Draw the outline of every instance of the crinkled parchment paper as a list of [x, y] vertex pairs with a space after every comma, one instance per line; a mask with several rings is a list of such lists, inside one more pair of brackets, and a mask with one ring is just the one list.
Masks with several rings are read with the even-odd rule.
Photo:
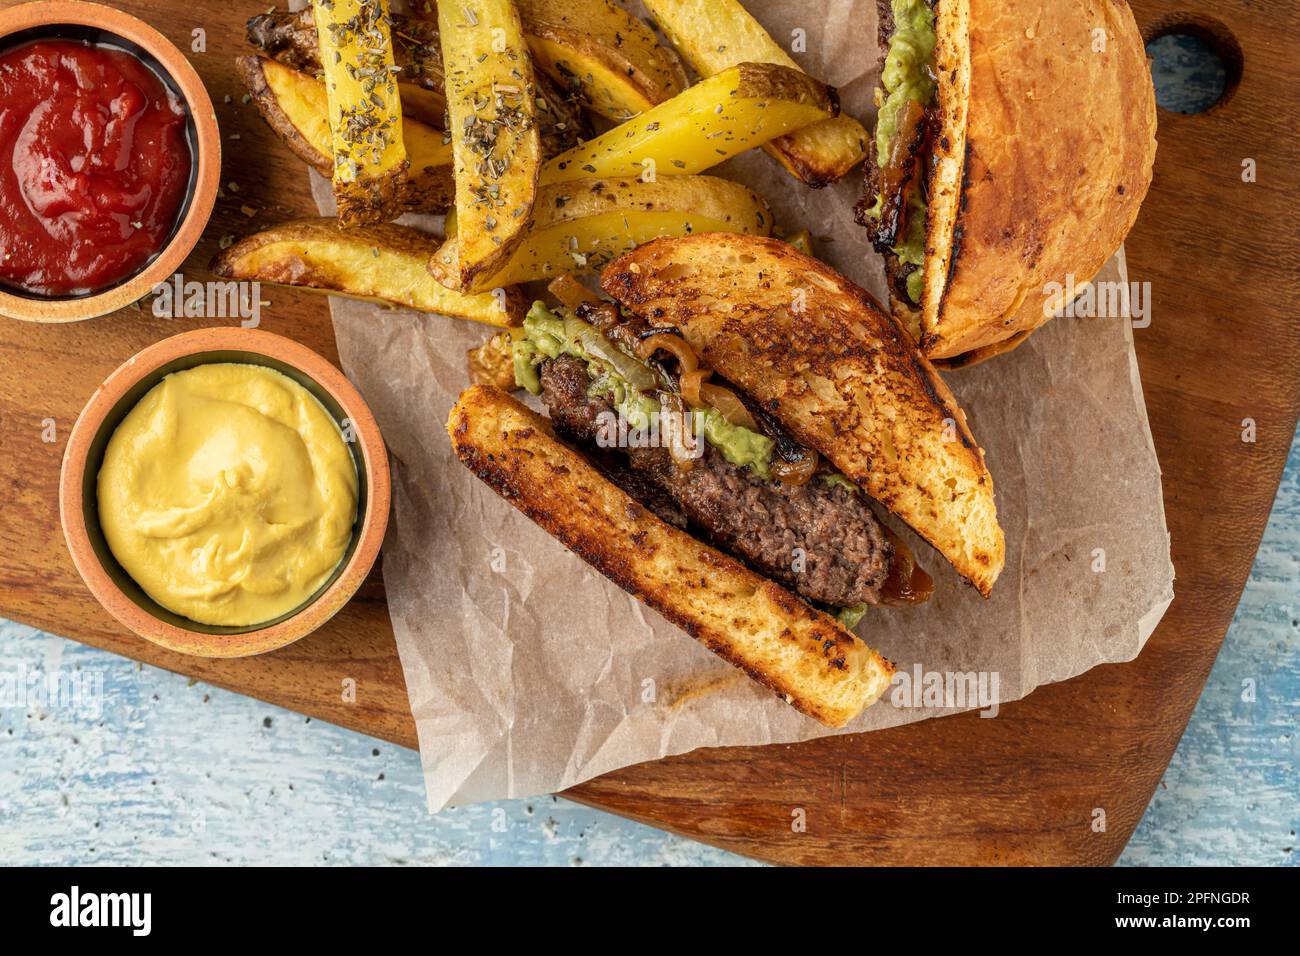
[[[465, 352], [490, 336], [484, 326], [335, 299], [333, 317], [344, 369], [369, 401], [392, 451], [395, 517], [384, 548], [384, 572], [392, 620], [417, 727], [430, 807], [557, 791], [616, 768], [701, 747], [800, 741], [829, 732], [755, 685], [593, 571], [470, 475], [452, 456], [443, 423], [466, 379]], [[1172, 572], [1159, 478], [1127, 320], [1120, 319], [1055, 319], [1012, 354], [947, 377], [987, 454], [1007, 543], [1006, 565], [990, 600], [984, 601], [930, 549], [903, 532], [938, 583], [933, 599], [920, 609], [872, 610], [857, 633], [898, 664], [900, 674], [970, 672], [997, 675], [997, 695], [1004, 703], [1103, 663], [1136, 657], [1172, 598]], [[871, 124], [877, 65], [875, 4], [861, 0], [747, 1], [747, 5], [781, 43], [804, 31], [807, 52], [794, 54], [803, 67], [841, 88], [845, 110]], [[826, 191], [804, 189], [758, 152], [733, 161], [720, 172], [763, 191], [783, 223], [811, 228], [819, 255], [883, 300], [883, 272], [851, 212], [861, 182], [858, 173]], [[892, 694], [868, 710], [844, 732], [867, 731], [953, 712]], [[1100, 279], [1127, 279], [1121, 254], [1106, 266]], [[328, 188], [317, 180], [317, 196], [329, 212]]]

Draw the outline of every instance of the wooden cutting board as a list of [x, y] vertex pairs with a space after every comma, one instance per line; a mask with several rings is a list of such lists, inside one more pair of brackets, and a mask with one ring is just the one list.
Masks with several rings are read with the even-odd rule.
[[[1293, 123], [1300, 110], [1299, 11], [1279, 3], [1263, 18], [1248, 0], [1220, 0], [1192, 18], [1186, 0], [1134, 0], [1139, 23], [1148, 35], [1191, 21], [1241, 51], [1241, 82], [1223, 105], [1196, 117], [1161, 112], [1155, 182], [1127, 245], [1130, 276], [1152, 283], [1153, 323], [1135, 333], [1148, 409], [1161, 464], [1177, 576], [1175, 601], [1137, 662], [1103, 667], [1004, 707], [996, 721], [962, 715], [864, 735], [756, 749], [711, 749], [619, 771], [568, 792], [571, 798], [738, 852], [782, 863], [873, 864], [1105, 864], [1117, 858], [1146, 806], [1185, 727], [1233, 614], [1264, 528], [1300, 411], [1300, 257], [1297, 231], [1300, 159]], [[59, 529], [56, 488], [64, 443], [78, 412], [100, 381], [131, 354], [160, 339], [207, 322], [159, 319], [131, 309], [71, 327], [37, 326], [0, 319], [0, 603], [1, 615], [407, 746], [417, 743], [378, 574], [337, 618], [311, 638], [264, 658], [207, 662], [174, 655], [124, 633], [91, 598], [72, 567]], [[200, 29], [207, 48], [190, 56], [214, 97], [224, 136], [226, 196], [184, 273], [201, 280], [222, 235], [240, 235], [295, 215], [314, 215], [302, 168], [242, 100], [231, 59], [243, 50], [243, 22], [268, 0], [234, 0], [225, 19], [184, 0], [133, 0], [117, 4], [152, 23], [185, 50]], [[272, 288], [262, 326], [337, 358], [324, 298]], [[356, 702], [342, 701], [342, 678], [357, 680]], [[1245, 159], [1256, 160], [1257, 182], [1241, 181]], [[1256, 422], [1257, 441], [1241, 440], [1246, 418]], [[805, 832], [791, 831], [794, 809], [804, 810]]]

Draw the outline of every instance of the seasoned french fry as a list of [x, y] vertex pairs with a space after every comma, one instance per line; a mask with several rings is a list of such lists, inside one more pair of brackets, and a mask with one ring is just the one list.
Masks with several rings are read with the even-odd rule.
[[547, 284], [547, 291], [571, 311], [575, 311], [581, 306], [597, 306], [601, 301], [599, 297], [576, 280], [572, 273], [563, 273]]
[[332, 182], [340, 219], [345, 223], [377, 222], [392, 219], [400, 212], [399, 193], [409, 165], [402, 130], [400, 98], [396, 82], [386, 0], [320, 0], [313, 7], [327, 96], [333, 161]]
[[[737, 0], [644, 0], [646, 7], [677, 50], [700, 76], [711, 76], [745, 61], [771, 63], [797, 69], [797, 64]], [[839, 179], [864, 158], [868, 134], [859, 122], [848, 115], [839, 115], [794, 131], [765, 144], [763, 148], [796, 177], [818, 188]]]
[[548, 185], [539, 190], [531, 232], [551, 226], [612, 212], [679, 212], [694, 213], [726, 227], [720, 231], [762, 235], [771, 234], [772, 217], [769, 205], [760, 194], [736, 182], [711, 176], [683, 175], [666, 177], [648, 182], [632, 177], [589, 178]]
[[657, 178], [701, 172], [733, 156], [794, 130], [834, 115], [838, 107], [827, 86], [799, 71], [778, 65], [742, 63], [705, 80], [603, 134], [545, 163], [540, 182], [547, 184], [594, 176]]
[[[307, 74], [270, 59], [254, 56], [237, 58], [237, 70], [259, 112], [293, 152], [310, 166], [328, 177], [333, 169], [326, 89], [324, 83]], [[452, 202], [454, 188], [451, 169], [452, 153], [441, 132], [411, 118], [403, 118], [403, 137], [409, 157], [408, 174], [398, 186], [394, 213], [405, 211], [433, 213], [445, 211]]]
[[[411, 15], [392, 14], [390, 31], [403, 114], [440, 129], [444, 127], [445, 87], [435, 8], [408, 4]], [[309, 72], [320, 72], [319, 48], [311, 6], [295, 12], [271, 10], [248, 19], [247, 38], [252, 45], [266, 55], [289, 66]], [[543, 155], [549, 157], [564, 152], [591, 135], [590, 125], [579, 103], [581, 90], [573, 90], [567, 80], [561, 88], [541, 71], [534, 76], [537, 87], [536, 110]], [[671, 51], [661, 47], [666, 55], [676, 57]]]
[[532, 224], [504, 268], [483, 280], [483, 289], [551, 278], [563, 273], [592, 274], [613, 258], [653, 238], [708, 232], [737, 232], [756, 235], [769, 235], [773, 219], [765, 199], [751, 190], [734, 182], [706, 176], [675, 176], [648, 183], [632, 178], [586, 179], [541, 187]]
[[344, 227], [334, 219], [312, 219], [290, 222], [247, 237], [218, 255], [211, 265], [213, 273], [225, 278], [291, 286], [347, 297], [372, 300], [502, 327], [522, 321], [525, 304], [519, 291], [511, 289], [491, 294], [467, 295], [447, 289], [429, 275], [425, 265], [436, 240], [416, 230], [392, 224]]
[[611, 0], [516, 0], [535, 65], [566, 88], [576, 87], [590, 110], [617, 123], [624, 121], [679, 93], [688, 84], [685, 72], [676, 55], [662, 44], [642, 21]]
[[472, 0], [467, 4], [444, 2], [438, 8], [440, 39], [446, 79], [456, 187], [457, 241], [446, 243], [430, 260], [428, 270], [448, 288], [466, 290], [477, 286], [479, 277], [494, 273], [505, 262], [527, 228], [536, 195], [541, 158], [539, 136], [535, 120], [533, 75], [517, 12], [510, 0]]

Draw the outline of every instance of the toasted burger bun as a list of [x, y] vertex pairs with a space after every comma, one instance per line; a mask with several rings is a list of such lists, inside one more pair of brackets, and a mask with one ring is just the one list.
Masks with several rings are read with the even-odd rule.
[[1011, 337], [981, 348], [970, 350], [951, 358], [935, 358], [931, 360], [935, 368], [946, 370], [954, 370], [968, 367], [1013, 350], [1032, 334], [1033, 328], [1022, 331]]
[[493, 387], [478, 385], [464, 391], [451, 412], [447, 426], [455, 454], [475, 475], [598, 571], [802, 712], [833, 728], [842, 726], [885, 693], [895, 667], [824, 612], [817, 611], [775, 583], [656, 517], [606, 478], [580, 453], [554, 438], [547, 420]]
[[[1045, 304], [1047, 283], [1089, 282], [1122, 242], [1133, 223], [1150, 182], [1156, 146], [1154, 94], [1143, 42], [1130, 9], [1122, 0], [936, 0], [939, 131], [930, 173], [926, 273], [920, 313], [921, 348], [931, 359], [952, 359], [972, 351], [976, 360], [1005, 350], [989, 348], [1014, 338], [1017, 344], [1064, 303]], [[910, 304], [895, 303], [896, 310], [910, 312]]]
[[996, 515], [993, 482], [961, 408], [909, 336], [864, 290], [822, 263], [777, 240], [734, 234], [712, 233], [650, 241], [607, 265], [600, 280], [605, 292], [653, 326], [676, 328], [702, 359], [702, 364], [733, 382], [773, 413], [797, 440], [829, 459], [846, 477], [912, 527], [987, 598], [1004, 564], [1005, 540]]

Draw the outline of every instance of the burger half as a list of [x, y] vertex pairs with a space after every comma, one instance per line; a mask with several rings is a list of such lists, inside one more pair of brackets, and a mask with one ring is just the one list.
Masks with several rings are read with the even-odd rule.
[[613, 303], [576, 291], [555, 309], [536, 303], [512, 343], [516, 382], [542, 399], [549, 421], [492, 387], [476, 386], [462, 395], [447, 423], [454, 450], [474, 473], [594, 567], [801, 710], [831, 726], [840, 726], [885, 691], [893, 668], [848, 630], [873, 606], [913, 604], [927, 599], [933, 585], [904, 544], [880, 519], [878, 508], [893, 512], [935, 548], [986, 597], [1003, 566], [1004, 544], [984, 458], [952, 396], [902, 330], [859, 288], [821, 263], [776, 240], [732, 234], [705, 234], [649, 242], [608, 265], [601, 279]]
[[877, 95], [878, 121], [865, 168], [866, 188], [856, 214], [885, 260], [892, 307], [932, 360], [945, 365], [968, 364], [1013, 348], [1067, 303], [1053, 301], [1046, 291], [1050, 283], [1088, 283], [1127, 235], [1149, 186], [1156, 144], [1154, 96], [1143, 43], [1129, 7], [1121, 0], [878, 0], [880, 42], [885, 55]]

